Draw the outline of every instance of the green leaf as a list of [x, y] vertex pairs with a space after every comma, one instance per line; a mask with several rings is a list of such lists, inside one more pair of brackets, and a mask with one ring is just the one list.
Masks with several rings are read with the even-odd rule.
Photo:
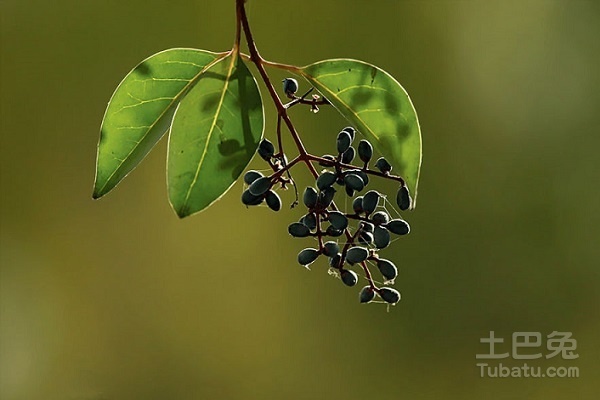
[[394, 167], [394, 173], [404, 178], [413, 199], [413, 208], [416, 203], [417, 189], [422, 156], [420, 129], [415, 109], [406, 91], [391, 75], [377, 67], [361, 61], [346, 59], [333, 59], [315, 63], [299, 69], [298, 72], [321, 92], [343, 116], [353, 124]]
[[195, 49], [169, 49], [154, 55], [141, 62], [124, 78], [115, 91], [110, 100], [102, 122], [98, 151], [93, 198], [98, 198], [109, 192], [131, 171], [139, 164], [169, 128], [178, 102], [197, 81], [205, 68], [226, 55]]
[[248, 69], [235, 52], [209, 68], [195, 86], [180, 103], [175, 115], [169, 137], [168, 165], [167, 169], [169, 197], [173, 210], [182, 218], [205, 209], [224, 194], [238, 178], [252, 158], [262, 137], [264, 116], [261, 98], [256, 82]]

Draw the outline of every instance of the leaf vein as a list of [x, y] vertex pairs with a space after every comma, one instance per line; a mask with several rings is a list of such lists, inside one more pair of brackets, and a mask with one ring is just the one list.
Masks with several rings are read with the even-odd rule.
[[214, 131], [217, 121], [219, 115], [221, 111], [221, 107], [223, 106], [225, 96], [228, 91], [228, 89], [232, 71], [234, 67], [236, 59], [237, 58], [235, 54], [232, 54], [232, 59], [226, 77], [224, 85], [218, 105], [217, 109], [214, 116], [206, 141], [206, 143], [193, 179], [187, 191], [186, 196], [182, 205], [182, 209], [186, 207], [190, 198], [191, 192], [197, 181], [200, 171], [205, 159], [208, 149], [211, 137]]
[[[154, 121], [151, 126], [144, 134], [140, 139], [140, 143], [143, 142], [150, 132], [162, 118], [169, 110], [171, 106], [179, 97], [183, 93], [188, 89], [190, 85], [198, 79], [204, 72], [227, 56], [228, 53], [222, 53], [222, 54], [210, 61], [205, 66], [201, 66], [195, 63], [177, 61], [177, 63], [190, 64], [201, 68], [199, 72], [187, 83], [179, 92], [173, 99], [172, 104], [165, 108], [165, 109]], [[108, 184], [112, 178], [121, 167], [127, 158], [129, 158], [139, 145], [134, 146], [128, 154], [125, 159], [121, 160], [119, 164], [110, 175], [106, 180], [104, 184], [100, 187], [99, 192], [102, 192]], [[170, 63], [168, 60], [166, 63]]]
[[[337, 98], [340, 103], [356, 116], [356, 117], [363, 125], [373, 136], [378, 141], [379, 141], [379, 137], [374, 133], [360, 116], [355, 112], [353, 112], [353, 109], [340, 98], [337, 94], [332, 91], [326, 86], [320, 82], [315, 78], [313, 78], [314, 81], [320, 84], [321, 88], [320, 90], [324, 90], [330, 94], [333, 97]], [[310, 77], [311, 76], [307, 75], [306, 76], [310, 78]]]

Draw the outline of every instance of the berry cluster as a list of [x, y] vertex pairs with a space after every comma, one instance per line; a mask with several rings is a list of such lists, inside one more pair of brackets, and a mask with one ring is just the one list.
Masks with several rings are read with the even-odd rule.
[[[264, 202], [274, 211], [280, 211], [282, 202], [273, 188], [278, 187], [285, 188], [288, 183], [295, 185], [288, 170], [301, 160], [308, 164], [316, 179], [315, 186], [307, 186], [303, 192], [302, 201], [307, 210], [300, 220], [289, 225], [288, 231], [291, 236], [299, 238], [310, 237], [317, 239], [318, 248], [305, 248], [297, 255], [298, 263], [307, 267], [321, 256], [327, 257], [331, 275], [339, 277], [346, 286], [355, 286], [359, 279], [358, 274], [350, 268], [358, 265], [363, 271], [368, 284], [361, 289], [359, 297], [361, 303], [369, 303], [378, 296], [389, 304], [396, 304], [400, 299], [400, 292], [388, 286], [376, 287], [368, 265], [375, 265], [384, 279], [384, 285], [392, 285], [399, 271], [392, 261], [379, 257], [379, 251], [389, 246], [393, 236], [401, 236], [410, 233], [410, 225], [400, 217], [393, 218], [387, 211], [388, 200], [386, 196], [374, 190], [365, 191], [372, 176], [396, 181], [401, 184], [396, 194], [396, 202], [401, 211], [411, 209], [411, 197], [403, 179], [391, 174], [392, 166], [384, 157], [375, 160], [374, 169], [369, 167], [373, 156], [373, 147], [369, 141], [361, 139], [355, 149], [353, 145], [356, 133], [354, 127], [346, 127], [337, 135], [336, 144], [337, 155], [326, 155], [319, 157], [308, 154], [301, 155], [289, 163], [282, 151], [276, 153], [274, 145], [265, 139], [259, 144], [258, 153], [268, 163], [273, 172], [269, 177], [256, 170], [247, 171], [243, 179], [247, 186], [242, 195], [242, 202], [248, 206], [258, 205]], [[341, 189], [350, 197], [352, 206], [347, 212], [340, 211], [333, 200]], [[285, 79], [284, 90], [289, 97], [294, 98], [297, 86]], [[324, 169], [318, 174], [312, 165], [315, 161]], [[353, 166], [357, 154], [360, 162]], [[337, 239], [345, 235], [345, 240]], [[356, 222], [352, 227], [350, 221]]]

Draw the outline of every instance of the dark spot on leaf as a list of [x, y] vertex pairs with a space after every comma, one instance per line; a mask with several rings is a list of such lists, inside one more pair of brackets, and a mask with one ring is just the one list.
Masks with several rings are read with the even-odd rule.
[[142, 62], [135, 68], [134, 72], [135, 72], [141, 75], [148, 75], [151, 73], [151, 69], [147, 62]]
[[376, 68], [372, 68], [371, 73], [371, 85], [373, 85], [375, 78], [376, 75], [378, 71]]
[[401, 105], [399, 99], [395, 97], [388, 92], [386, 92], [385, 95], [385, 104], [387, 112], [391, 114], [397, 114], [401, 113]]
[[221, 141], [218, 145], [218, 149], [220, 153], [224, 156], [229, 156], [241, 150], [243, 150], [242, 149], [238, 140], [232, 139], [227, 139], [229, 140]]
[[204, 112], [208, 112], [216, 110], [218, 102], [219, 102], [221, 95], [220, 93], [214, 93], [210, 95], [205, 97], [204, 99], [205, 100], [200, 103], [200, 111], [204, 113]]
[[370, 102], [374, 94], [372, 90], [368, 89], [369, 90], [357, 90], [353, 91], [353, 94], [351, 99], [351, 103], [354, 108], [358, 107], [362, 105], [365, 105]]

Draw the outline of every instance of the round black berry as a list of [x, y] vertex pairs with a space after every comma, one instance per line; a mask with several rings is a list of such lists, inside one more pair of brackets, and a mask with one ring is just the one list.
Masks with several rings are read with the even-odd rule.
[[260, 196], [266, 193], [271, 187], [271, 179], [268, 177], [261, 177], [256, 180], [250, 185], [248, 189], [250, 193], [256, 196]]
[[357, 191], [361, 191], [364, 187], [364, 182], [360, 176], [354, 173], [350, 173], [345, 175], [344, 180], [346, 187], [348, 187], [353, 190]]
[[353, 271], [349, 270], [341, 270], [341, 279], [345, 285], [352, 287], [353, 286], [358, 282], [358, 278], [357, 274]]
[[315, 249], [311, 248], [307, 248], [303, 250], [298, 254], [298, 261], [300, 265], [306, 266], [310, 264], [315, 261], [318, 257], [319, 255], [319, 251]]
[[405, 221], [400, 219], [394, 219], [386, 224], [385, 227], [391, 232], [395, 234], [401, 235], [405, 235], [409, 233], [410, 232], [410, 228], [409, 224]]
[[339, 269], [341, 265], [341, 258], [342, 254], [340, 253], [338, 253], [329, 259], [329, 264], [332, 268]]
[[338, 134], [337, 139], [337, 150], [339, 154], [343, 153], [350, 147], [352, 140], [350, 133], [349, 133], [345, 131], [342, 131]]
[[373, 190], [372, 190], [368, 192], [363, 196], [362, 206], [365, 213], [370, 214], [374, 211], [378, 204], [379, 198], [380, 197], [379, 193]]
[[336, 191], [333, 187], [330, 186], [325, 189], [319, 194], [317, 202], [317, 205], [321, 207], [321, 208], [325, 208], [329, 207], [332, 202], [335, 195]]
[[365, 261], [367, 258], [369, 254], [368, 250], [366, 248], [358, 246], [356, 246], [349, 249], [346, 255], [346, 261], [351, 264], [359, 263]]
[[375, 295], [375, 291], [370, 286], [366, 286], [361, 289], [361, 290], [359, 294], [359, 298], [361, 303], [368, 303], [372, 301], [374, 299]]
[[337, 176], [333, 173], [329, 171], [325, 171], [317, 178], [316, 183], [319, 190], [323, 190], [333, 185], [337, 179]]
[[316, 190], [312, 187], [307, 187], [304, 192], [303, 197], [303, 201], [306, 207], [310, 209], [314, 208], [316, 205], [318, 198], [318, 194]]
[[370, 244], [374, 241], [374, 237], [373, 233], [367, 232], [361, 232], [358, 239], [360, 243], [366, 245]]
[[311, 230], [316, 229], [317, 224], [316, 217], [314, 213], [309, 213], [301, 218], [299, 222], [305, 225]]
[[343, 230], [340, 230], [335, 228], [331, 225], [329, 225], [326, 229], [326, 234], [329, 236], [334, 237], [338, 237], [342, 235], [343, 234]]
[[408, 189], [406, 186], [402, 186], [398, 191], [396, 200], [398, 205], [401, 210], [407, 210], [411, 208], [412, 200], [409, 193]]
[[377, 262], [377, 266], [379, 270], [382, 275], [387, 281], [391, 281], [395, 279], [397, 277], [398, 271], [396, 267], [391, 261], [384, 259], [379, 259]]
[[366, 232], [373, 233], [374, 229], [374, 225], [372, 223], [364, 221], [361, 221], [359, 225], [359, 228], [364, 232]]
[[260, 204], [263, 200], [264, 196], [257, 196], [253, 195], [248, 189], [243, 192], [241, 199], [243, 204], [248, 205], [246, 206], [251, 206]]
[[388, 230], [379, 226], [377, 226], [374, 231], [373, 234], [373, 240], [375, 245], [378, 249], [382, 249], [387, 247], [390, 243], [391, 237], [390, 239], [390, 234]]
[[343, 127], [342, 131], [345, 131], [349, 133], [351, 137], [352, 142], [353, 141], [355, 137], [355, 129], [353, 127], [349, 126], [344, 128]]
[[363, 197], [361, 196], [359, 196], [355, 198], [352, 205], [353, 209], [356, 214], [360, 214], [364, 212], [363, 208], [362, 207], [362, 201]]
[[372, 157], [373, 153], [373, 148], [371, 144], [366, 140], [362, 140], [359, 142], [358, 149], [358, 153], [359, 157], [364, 163], [368, 163]]
[[387, 302], [391, 304], [395, 304], [399, 302], [401, 297], [399, 292], [395, 289], [386, 287], [382, 287], [379, 291], [379, 294], [382, 299]]
[[323, 249], [323, 254], [328, 257], [335, 257], [339, 252], [339, 246], [336, 242], [332, 241], [329, 241], [324, 244]]
[[383, 157], [381, 157], [376, 161], [376, 165], [375, 166], [383, 173], [389, 173], [392, 169], [392, 167], [387, 160]]
[[263, 139], [260, 143], [257, 151], [260, 156], [266, 161], [270, 160], [270, 159], [274, 154], [275, 150], [274, 146], [269, 140], [265, 139]]
[[320, 157], [322, 158], [328, 161], [328, 162], [319, 161], [319, 165], [326, 167], [329, 167], [333, 165], [335, 162], [335, 157], [331, 155], [327, 154]]
[[310, 230], [305, 224], [297, 222], [294, 222], [288, 226], [288, 231], [291, 236], [296, 237], [306, 237], [310, 235]]
[[276, 194], [273, 190], [269, 190], [266, 195], [265, 198], [267, 205], [274, 211], [279, 211], [281, 208], [281, 204], [282, 206], [281, 200], [277, 193]]
[[247, 185], [251, 185], [254, 181], [264, 176], [263, 175], [263, 174], [257, 171], [253, 170], [250, 170], [245, 173], [244, 177], [244, 181]]
[[354, 147], [350, 146], [342, 155], [341, 162], [345, 164], [350, 164], [353, 160], [355, 156], [355, 151]]
[[390, 221], [389, 216], [385, 211], [378, 211], [374, 213], [373, 213], [371, 217], [371, 219], [375, 225], [378, 225], [385, 224]]
[[282, 81], [283, 83], [283, 90], [286, 95], [292, 95], [296, 93], [298, 89], [298, 83], [296, 79], [292, 78], [286, 78]]
[[345, 229], [348, 225], [348, 220], [346, 216], [342, 213], [338, 211], [333, 211], [329, 212], [329, 221], [334, 228], [338, 230], [342, 230]]

